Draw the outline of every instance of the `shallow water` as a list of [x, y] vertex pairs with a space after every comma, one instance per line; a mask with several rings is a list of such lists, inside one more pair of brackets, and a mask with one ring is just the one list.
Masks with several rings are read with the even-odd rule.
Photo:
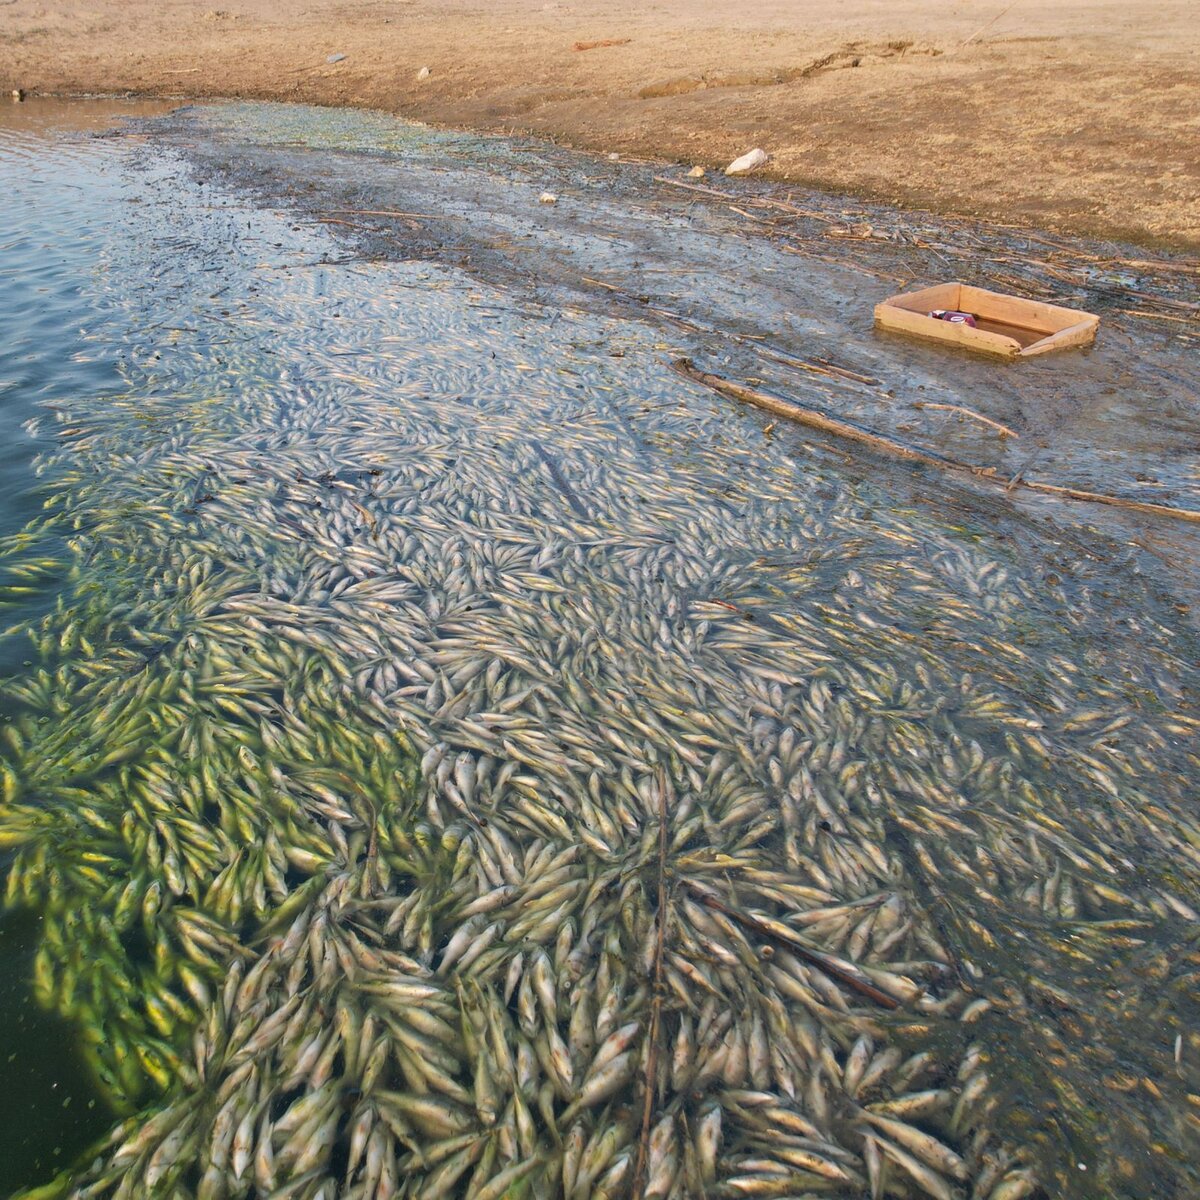
[[[638, 1140], [643, 1070], [578, 1115], [569, 1105], [594, 1060], [571, 1012], [658, 1032], [670, 1071], [651, 1106], [681, 1193], [717, 1189], [686, 1142], [719, 1104], [726, 1113], [718, 1177], [733, 1195], [775, 1146], [755, 1124], [748, 1089], [819, 1125], [844, 1196], [862, 1194], [865, 1105], [904, 1095], [889, 1048], [932, 1056], [918, 1087], [941, 1094], [915, 1123], [964, 1157], [967, 1193], [1030, 1177], [1052, 1195], [1187, 1196], [1194, 1182], [1195, 1015], [1195, 652], [1166, 602], [1115, 562], [1114, 547], [944, 489], [886, 464], [864, 464], [683, 382], [665, 364], [692, 341], [629, 314], [564, 301], [563, 278], [526, 279], [424, 244], [420, 261], [367, 260], [263, 183], [283, 153], [293, 186], [390, 174], [430, 201], [415, 175], [441, 172], [458, 219], [571, 243], [570, 217], [470, 207], [469, 187], [526, 195], [601, 168], [575, 156], [409, 128], [373, 115], [221, 105], [136, 137], [16, 136], [0, 156], [16, 205], [0, 220], [26, 290], [44, 288], [5, 344], [5, 527], [13, 601], [4, 818], [10, 903], [44, 921], [23, 1014], [66, 1013], [104, 1101], [136, 1121], [79, 1176], [143, 1194], [266, 1194], [294, 1173], [300, 1195], [375, 1194], [434, 1187], [433, 1125], [479, 1131], [467, 1153], [475, 1191], [520, 1160], [537, 1195], [555, 1195], [564, 1165], [553, 1134], [612, 1143], [605, 1169]], [[791, 922], [817, 948], [922, 982], [896, 1012], [821, 974], [749, 968], [729, 927], [707, 927], [688, 885]], [[699, 250], [682, 217], [655, 215], [642, 190], [595, 187], [607, 227], [651, 229], [664, 272]], [[46, 1168], [65, 1128], [40, 1110], [7, 1188]], [[432, 1090], [454, 1109], [403, 1134], [390, 1099]], [[484, 1010], [529, 1061], [509, 1069], [466, 1028]], [[782, 1168], [758, 1184], [777, 1195], [832, 1179]], [[663, 967], [653, 967], [659, 874], [669, 886]], [[446, 958], [480, 893], [470, 961]], [[237, 1168], [233, 1128], [275, 1163]], [[754, 1057], [767, 1027], [793, 1057], [765, 1065]], [[298, 1103], [333, 1096], [306, 1137]], [[832, 315], [792, 316], [792, 334], [815, 336]], [[418, 979], [422, 1002], [390, 993], [397, 975]], [[917, 1193], [903, 1167], [890, 1171], [891, 1194]], [[69, 1122], [75, 1146], [102, 1130]], [[645, 976], [662, 975], [658, 1016]], [[737, 295], [717, 274], [707, 294]], [[589, 251], [619, 263], [627, 246]]]
[[[62, 397], [102, 397], [123, 387], [117, 361], [82, 353], [89, 343], [83, 329], [95, 313], [87, 294], [95, 287], [103, 249], [121, 222], [123, 205], [132, 193], [120, 176], [112, 144], [92, 142], [89, 135], [123, 118], [164, 111], [162, 105], [33, 103], [0, 107], [0, 185], [7, 200], [0, 210], [0, 249], [9, 301], [0, 348], [0, 537], [7, 544], [41, 509], [44, 496], [33, 469], [34, 455], [53, 443], [29, 434], [25, 422]], [[4, 1130], [0, 1155], [0, 1193], [43, 1181], [66, 1165], [112, 1124], [113, 1112], [103, 1089], [98, 1087], [80, 1051], [78, 1026], [31, 1002], [30, 981], [41, 921], [37, 913], [9, 911], [0, 916], [0, 1058], [5, 1082], [0, 1101], [0, 1124]], [[6, 624], [34, 618], [52, 602], [62, 577], [57, 565], [16, 579], [7, 573], [0, 587]], [[0, 669], [7, 675], [29, 662], [29, 640], [8, 636], [0, 646]]]

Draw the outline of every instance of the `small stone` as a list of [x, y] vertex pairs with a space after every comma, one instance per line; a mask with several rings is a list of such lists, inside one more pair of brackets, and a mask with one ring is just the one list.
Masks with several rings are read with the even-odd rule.
[[609, 161], [619, 161], [620, 157], [619, 153], [612, 152], [607, 155]]
[[334, 64], [344, 60], [348, 56], [344, 53], [338, 52], [328, 55], [326, 61], [329, 64]]
[[692, 168], [687, 174], [687, 178], [697, 179], [704, 178], [706, 174], [705, 168], [698, 165]]
[[539, 203], [546, 204], [554, 204], [559, 200], [557, 195], [547, 191], [544, 191], [539, 198]]
[[422, 66], [417, 73], [416, 77], [418, 81], [423, 81], [427, 79], [431, 76], [431, 69], [427, 66]]
[[755, 148], [731, 162], [725, 171], [725, 175], [735, 175], [748, 173], [757, 169], [769, 162], [769, 155], [760, 148]]
[[11, 97], [14, 102], [21, 102], [25, 100], [25, 90], [18, 88], [14, 88], [11, 93]]

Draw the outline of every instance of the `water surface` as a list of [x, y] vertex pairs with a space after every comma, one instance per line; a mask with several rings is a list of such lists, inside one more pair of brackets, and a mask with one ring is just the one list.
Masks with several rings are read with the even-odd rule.
[[[11, 588], [3, 822], [10, 903], [25, 923], [4, 925], [18, 981], [4, 1001], [67, 1057], [46, 1055], [42, 1080], [69, 1080], [69, 1118], [40, 1105], [13, 1131], [10, 1188], [41, 1181], [122, 1113], [133, 1121], [63, 1176], [64, 1194], [268, 1194], [290, 1177], [304, 1196], [519, 1192], [623, 1191], [637, 1168], [643, 1113], [653, 1118], [644, 1176], [664, 1195], [825, 1190], [857, 1196], [879, 1172], [890, 1194], [1187, 1196], [1194, 1182], [1195, 1015], [1195, 653], [1170, 597], [1128, 570], [1117, 526], [1091, 531], [843, 451], [688, 384], [668, 368], [682, 350], [745, 369], [746, 346], [695, 332], [705, 304], [732, 304], [782, 256], [657, 204], [643, 179], [606, 187], [603, 166], [577, 156], [414, 128], [379, 116], [243, 105], [199, 109], [131, 137], [14, 133], [3, 151], [13, 272], [37, 296], [6, 346], [5, 569]], [[572, 292], [571, 256], [671, 277], [690, 326]], [[317, 216], [371, 208], [467, 223], [387, 252], [378, 230], [319, 224]], [[954, 1156], [924, 1185], [876, 1118], [915, 1102], [912, 1126]], [[856, 297], [844, 284], [825, 313], [778, 305], [794, 353], [850, 321]], [[842, 965], [831, 976], [752, 927], [708, 916], [699, 895], [770, 920]], [[872, 370], [932, 375], [936, 360], [863, 340]], [[630, 1029], [613, 1090], [597, 1089], [597, 1038]], [[536, 202], [548, 178], [590, 196], [588, 218]], [[810, 265], [795, 286], [828, 290], [842, 268]], [[827, 382], [788, 379], [798, 399], [831, 404]], [[781, 1146], [778, 1121], [811, 1122], [814, 1134]], [[743, 315], [746, 336], [771, 315], [761, 292]], [[1056, 463], [1095, 463], [1063, 442]], [[1171, 347], [1150, 368], [1178, 369]]]

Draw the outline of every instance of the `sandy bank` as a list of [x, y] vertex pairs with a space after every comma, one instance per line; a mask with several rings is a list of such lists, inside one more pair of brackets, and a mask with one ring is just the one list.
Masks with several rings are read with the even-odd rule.
[[753, 5], [723, 0], [665, 0], [652, 6], [609, 0], [569, 3], [499, 0], [484, 5], [456, 0], [218, 0], [221, 8], [180, 0], [11, 0], [0, 8], [0, 85], [39, 91], [133, 91], [152, 95], [239, 96], [375, 107], [438, 123], [537, 133], [588, 148], [719, 164], [757, 144], [769, 150], [777, 176], [937, 210], [1200, 247], [1200, 156], [1196, 151], [1200, 100], [1200, 27], [1190, 0], [1060, 0], [1053, 5], [897, 0], [769, 0]]

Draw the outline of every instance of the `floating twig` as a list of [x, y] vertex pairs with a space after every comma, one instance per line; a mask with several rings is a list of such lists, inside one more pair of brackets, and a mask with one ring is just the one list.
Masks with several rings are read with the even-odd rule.
[[969, 417], [995, 429], [1005, 436], [1019, 438], [1019, 434], [1009, 427], [1001, 423], [963, 406], [948, 404], [917, 401], [913, 406], [918, 409], [927, 409], [954, 412]]
[[1042, 455], [1042, 448], [1039, 448], [1023, 462], [1014, 475], [1009, 479], [1005, 485], [1005, 489], [1006, 493], [1011, 493], [1023, 479], [1025, 471]]
[[362, 215], [427, 220], [439, 219], [439, 215], [392, 210], [335, 209], [321, 211], [335, 214], [350, 215]]
[[735, 198], [734, 194], [702, 185], [692, 184], [662, 176], [655, 175], [652, 180], [686, 190], [711, 196], [727, 201]]
[[[855, 372], [837, 365], [824, 358], [817, 358], [816, 362], [828, 372], [850, 380], [872, 386], [881, 386], [881, 381], [873, 377]], [[804, 360], [795, 360], [799, 362]]]
[[1121, 309], [1117, 311], [1124, 314], [1138, 317], [1195, 326], [1196, 322], [1194, 318], [1183, 317], [1170, 314], [1155, 313], [1143, 310], [1131, 309]]
[[724, 395], [789, 418], [801, 424], [865, 445], [881, 453], [944, 470], [960, 472], [1008, 489], [1018, 486], [1050, 495], [1200, 523], [1200, 511], [1156, 503], [1134, 500], [1098, 492], [1015, 477], [1007, 481], [996, 474], [995, 468], [974, 466], [948, 457], [913, 448], [897, 441], [784, 399], [737, 384], [700, 370], [689, 359], [678, 359], [670, 365], [675, 372]]
[[773, 220], [770, 218], [756, 216], [735, 205], [728, 205], [729, 210], [757, 224], [769, 225], [773, 224]]
[[624, 294], [621, 288], [609, 283], [589, 277], [580, 277], [582, 282], [592, 285], [601, 287], [610, 291]]
[[841, 378], [873, 386], [880, 386], [879, 380], [837, 366], [822, 359], [811, 362], [777, 350], [773, 352], [761, 351], [761, 357], [780, 364], [823, 376]]
[[[780, 248], [785, 252], [824, 262], [839, 269], [850, 270], [871, 275], [877, 278], [896, 281], [898, 284], [904, 282], [904, 278], [891, 271], [880, 271], [851, 260], [820, 254], [797, 244], [795, 233], [789, 235], [794, 241], [783, 243]], [[916, 274], [906, 267], [911, 278], [916, 278]]]
[[1152, 271], [1173, 272], [1193, 274], [1200, 274], [1200, 263], [1192, 262], [1173, 262], [1158, 260], [1121, 259], [1121, 258], [1101, 260], [1107, 265], [1118, 266], [1129, 269], [1139, 269]]
[[1116, 285], [1116, 290], [1133, 297], [1169, 307], [1189, 312], [1200, 313], [1200, 303], [1172, 299], [1167, 297], [1159, 296], [1119, 285]]
[[325, 224], [333, 224], [347, 227], [358, 230], [369, 232], [381, 232], [373, 227], [349, 221], [339, 218], [327, 216], [317, 216], [318, 222]]
[[778, 921], [732, 908], [698, 885], [684, 881], [700, 902], [765, 937], [785, 945], [800, 958], [843, 985], [884, 1007], [893, 1010], [899, 1007], [899, 1001], [879, 988], [852, 963], [827, 954], [811, 946], [788, 926]]

